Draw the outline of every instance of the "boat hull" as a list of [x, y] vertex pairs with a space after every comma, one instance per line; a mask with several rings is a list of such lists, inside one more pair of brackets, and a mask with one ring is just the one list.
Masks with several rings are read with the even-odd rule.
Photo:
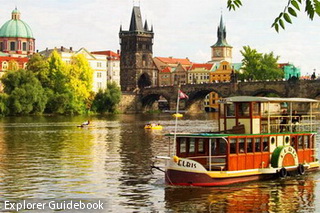
[[275, 177], [275, 174], [265, 174], [253, 175], [237, 177], [223, 178], [213, 178], [208, 175], [209, 174], [203, 173], [198, 173], [183, 171], [173, 170], [167, 169], [169, 170], [166, 170], [165, 180], [167, 184], [171, 185], [188, 186], [223, 186], [240, 183], [259, 180], [271, 179]]

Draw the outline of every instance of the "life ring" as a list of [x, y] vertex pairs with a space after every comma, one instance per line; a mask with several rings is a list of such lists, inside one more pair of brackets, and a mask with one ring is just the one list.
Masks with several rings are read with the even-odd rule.
[[279, 177], [283, 178], [287, 177], [288, 173], [286, 169], [284, 168], [285, 167], [281, 168], [278, 172]]
[[277, 168], [289, 166], [296, 166], [299, 164], [297, 152], [296, 151], [292, 146], [288, 145], [286, 146], [278, 146], [274, 151], [272, 154], [271, 159], [271, 165], [273, 168]]
[[305, 173], [305, 167], [301, 164], [299, 164], [297, 168], [298, 174], [300, 175], [304, 175]]

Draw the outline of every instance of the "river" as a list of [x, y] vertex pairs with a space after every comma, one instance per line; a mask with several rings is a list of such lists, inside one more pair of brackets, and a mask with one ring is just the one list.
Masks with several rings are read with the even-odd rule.
[[[249, 212], [320, 212], [320, 172], [311, 173], [303, 176], [291, 177], [284, 180], [276, 180], [252, 182], [228, 187], [205, 188], [197, 187], [174, 187], [165, 185], [163, 173], [156, 170], [153, 174], [150, 170], [154, 155], [166, 155], [168, 147], [168, 139], [162, 134], [174, 131], [174, 121], [169, 114], [137, 114], [129, 115], [94, 116], [90, 117], [78, 116], [71, 117], [60, 116], [12, 117], [0, 118], [0, 201], [34, 199], [103, 199], [107, 202], [107, 208], [102, 212]], [[178, 131], [209, 131], [217, 129], [217, 114], [210, 114], [188, 115], [179, 121]], [[147, 122], [159, 123], [165, 127], [162, 131], [150, 131], [143, 128]], [[94, 126], [90, 128], [79, 128], [75, 126], [90, 118]]]

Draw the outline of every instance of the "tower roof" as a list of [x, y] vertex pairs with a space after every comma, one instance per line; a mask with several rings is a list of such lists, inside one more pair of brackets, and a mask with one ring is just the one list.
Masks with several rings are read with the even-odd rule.
[[215, 47], [219, 47], [228, 46], [232, 47], [227, 43], [226, 38], [226, 27], [223, 22], [223, 17], [221, 13], [220, 22], [220, 23], [218, 27], [217, 34], [218, 39], [216, 43], [212, 46]]
[[131, 20], [130, 25], [129, 31], [144, 31], [144, 29], [142, 23], [142, 19], [141, 14], [140, 7], [136, 6], [134, 6], [132, 12]]
[[27, 24], [21, 20], [20, 19], [20, 12], [19, 12], [16, 7], [12, 12], [12, 19], [6, 22], [0, 29], [0, 37], [15, 37], [30, 38], [34, 38], [33, 35], [32, 31], [28, 24]]

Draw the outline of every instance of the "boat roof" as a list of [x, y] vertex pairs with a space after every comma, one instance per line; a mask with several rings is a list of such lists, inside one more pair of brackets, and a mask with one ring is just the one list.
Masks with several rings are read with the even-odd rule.
[[273, 97], [265, 97], [247, 96], [233, 96], [235, 97], [230, 97], [222, 99], [221, 102], [222, 103], [235, 102], [279, 102], [277, 103], [284, 102], [302, 102], [300, 103], [307, 102], [319, 102], [318, 100], [306, 98], [291, 98]]
[[[190, 137], [209, 138], [221, 138], [226, 137], [251, 136], [261, 136], [280, 135], [290, 135], [295, 134], [293, 135], [300, 134], [317, 134], [317, 132], [315, 131], [306, 131], [304, 132], [293, 132], [295, 133], [288, 132], [270, 133], [265, 133], [247, 134], [231, 134], [211, 132], [205, 133], [206, 132], [198, 133], [186, 132], [176, 133], [176, 137]], [[168, 133], [164, 135], [167, 136], [171, 137], [175, 135], [175, 133]]]

